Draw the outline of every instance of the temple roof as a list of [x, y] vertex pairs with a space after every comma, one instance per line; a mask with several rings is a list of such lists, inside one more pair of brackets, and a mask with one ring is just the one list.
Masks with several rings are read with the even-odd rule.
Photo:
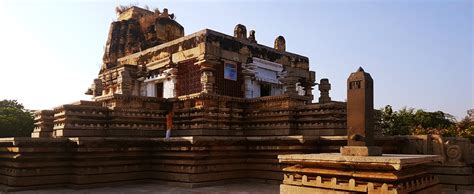
[[177, 52], [195, 47], [200, 43], [205, 42], [207, 43], [218, 42], [221, 49], [226, 50], [237, 52], [243, 47], [247, 47], [252, 52], [253, 56], [265, 59], [271, 61], [275, 61], [270, 58], [276, 58], [284, 56], [291, 58], [294, 61], [301, 61], [306, 63], [310, 63], [308, 57], [300, 55], [285, 51], [280, 51], [274, 48], [260, 44], [249, 42], [251, 41], [239, 39], [235, 37], [212, 30], [208, 29], [204, 29], [199, 31], [174, 40], [149, 48], [139, 52], [134, 53], [118, 59], [119, 64], [130, 64], [131, 59], [136, 58], [142, 57], [151, 53], [156, 54], [160, 52], [176, 53]]

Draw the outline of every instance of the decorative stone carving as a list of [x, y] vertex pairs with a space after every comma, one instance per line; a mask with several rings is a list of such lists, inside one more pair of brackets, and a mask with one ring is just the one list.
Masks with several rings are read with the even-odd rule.
[[284, 37], [283, 36], [279, 36], [275, 39], [274, 44], [274, 48], [277, 50], [282, 51], [286, 51], [286, 42]]
[[125, 71], [120, 72], [120, 76], [118, 77], [117, 81], [119, 85], [119, 89], [117, 92], [117, 93], [124, 94], [129, 94], [131, 95], [133, 85], [133, 81], [128, 71], [127, 70], [123, 70]]
[[245, 26], [241, 24], [237, 24], [234, 29], [234, 37], [241, 39], [246, 39], [247, 35], [247, 31]]
[[283, 92], [282, 87], [282, 83], [278, 76], [283, 70], [283, 65], [255, 57], [247, 59], [247, 64], [242, 64], [242, 72], [244, 79], [245, 98], [249, 98], [260, 97], [262, 96], [261, 88], [263, 83], [264, 84], [269, 87], [270, 90], [268, 96], [272, 96], [281, 95]]
[[102, 70], [104, 70], [117, 65], [117, 60], [122, 57], [130, 54], [135, 53], [184, 36], [184, 28], [179, 23], [174, 20], [174, 14], [169, 14], [168, 9], [164, 9], [162, 14], [158, 11], [153, 12], [149, 10], [140, 8], [135, 6], [121, 8], [118, 20], [111, 23], [103, 57], [103, 62], [104, 64]]
[[253, 43], [257, 43], [255, 35], [255, 30], [251, 30], [249, 33], [249, 35], [248, 40]]
[[206, 61], [203, 61], [198, 64], [200, 65], [201, 77], [202, 93], [212, 93], [216, 92], [214, 90], [215, 80], [214, 73], [215, 69], [214, 68], [214, 64], [210, 62]]
[[453, 162], [453, 161], [457, 161], [461, 160], [462, 155], [462, 151], [460, 146], [458, 145], [448, 145], [446, 149], [446, 153], [448, 161]]

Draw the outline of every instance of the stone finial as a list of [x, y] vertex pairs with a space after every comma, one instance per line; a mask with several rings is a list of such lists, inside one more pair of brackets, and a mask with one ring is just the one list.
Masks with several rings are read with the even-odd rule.
[[257, 43], [255, 35], [255, 30], [251, 30], [249, 33], [249, 35], [248, 40], [253, 43]]
[[246, 39], [247, 35], [247, 31], [245, 26], [241, 24], [237, 24], [234, 29], [234, 37], [241, 39]]
[[278, 36], [275, 40], [274, 44], [274, 48], [277, 50], [282, 51], [286, 51], [286, 42], [284, 37], [282, 36]]
[[382, 153], [381, 147], [374, 146], [374, 108], [373, 84], [373, 80], [369, 73], [367, 73], [360, 67], [356, 72], [351, 73], [347, 81], [347, 131], [348, 141], [347, 139], [348, 146], [341, 147], [341, 155], [362, 156], [372, 156], [381, 155]]
[[326, 78], [322, 79], [321, 78], [318, 88], [320, 92], [319, 103], [326, 103], [331, 102], [331, 99], [329, 95], [329, 91], [331, 88], [331, 84], [330, 84], [328, 79]]
[[163, 11], [162, 15], [168, 17], [169, 15], [168, 9], [166, 8], [164, 8]]

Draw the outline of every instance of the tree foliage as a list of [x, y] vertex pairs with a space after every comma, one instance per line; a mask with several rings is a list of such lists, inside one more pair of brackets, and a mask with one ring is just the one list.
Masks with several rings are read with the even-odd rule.
[[0, 103], [0, 137], [12, 137], [29, 136], [33, 130], [34, 126], [34, 121], [32, 111], [26, 110], [22, 104], [17, 102], [17, 100], [2, 100]]
[[388, 105], [381, 109], [377, 122], [382, 131], [383, 134], [388, 135], [415, 135], [434, 134], [446, 136], [473, 137], [474, 133], [474, 123], [467, 117], [459, 122], [457, 122], [452, 115], [440, 111], [430, 112], [420, 109], [416, 110], [412, 108], [403, 108], [398, 111], [394, 111], [390, 105]]

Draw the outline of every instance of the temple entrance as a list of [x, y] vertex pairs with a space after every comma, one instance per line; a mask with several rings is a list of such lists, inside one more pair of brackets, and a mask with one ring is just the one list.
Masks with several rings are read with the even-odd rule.
[[156, 93], [156, 97], [161, 98], [163, 98], [163, 82], [160, 82], [155, 84]]
[[269, 84], [267, 84], [261, 83], [260, 88], [260, 96], [262, 97], [266, 96], [270, 96], [271, 94], [271, 90], [272, 86]]

